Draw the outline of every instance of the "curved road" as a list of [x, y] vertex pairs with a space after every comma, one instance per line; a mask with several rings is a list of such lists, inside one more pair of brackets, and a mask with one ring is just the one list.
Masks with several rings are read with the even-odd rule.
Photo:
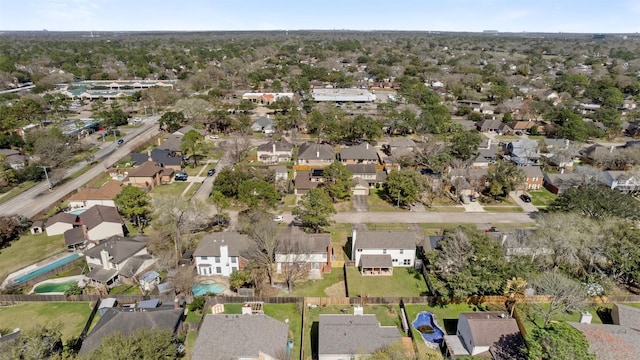
[[[49, 191], [47, 181], [45, 180], [17, 196], [0, 204], [0, 215], [19, 214], [30, 218], [47, 209], [52, 205], [58, 202], [67, 195], [85, 184], [127, 155], [134, 149], [157, 134], [159, 130], [157, 123], [159, 116], [146, 118], [144, 125], [132, 131], [124, 137], [125, 142], [118, 148], [114, 142], [97, 151], [94, 156], [98, 163], [77, 178], [69, 180], [61, 184], [54, 186], [52, 191]], [[65, 170], [65, 179], [78, 171], [87, 166], [86, 162], [81, 162]]]

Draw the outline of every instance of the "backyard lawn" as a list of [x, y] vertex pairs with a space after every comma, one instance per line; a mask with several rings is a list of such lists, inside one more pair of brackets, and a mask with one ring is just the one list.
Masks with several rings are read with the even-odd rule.
[[532, 200], [532, 204], [537, 207], [546, 207], [558, 197], [545, 188], [543, 188], [539, 191], [532, 191], [528, 193]]
[[[543, 318], [537, 314], [534, 313], [533, 306], [541, 306], [544, 310], [548, 309], [549, 304], [521, 304], [517, 306], [518, 316], [523, 320], [524, 326], [527, 332], [529, 332], [537, 327], [542, 327], [544, 323]], [[580, 311], [571, 311], [573, 312], [558, 314], [552, 317], [551, 321], [562, 322], [579, 322], [580, 318]], [[598, 312], [599, 307], [593, 306], [587, 309], [592, 315], [591, 323], [596, 324], [601, 324], [611, 320], [604, 318], [605, 322], [599, 315]], [[527, 311], [527, 305], [529, 308]]]
[[398, 296], [412, 297], [425, 296], [427, 289], [425, 281], [420, 273], [410, 268], [402, 268], [398, 267], [394, 268], [393, 275], [389, 276], [362, 276], [356, 267], [347, 267], [347, 281], [350, 297], [367, 296], [387, 296], [391, 294]]
[[[283, 293], [282, 296], [307, 297], [324, 297], [334, 295], [336, 294], [327, 294], [324, 290], [335, 284], [344, 281], [344, 273], [342, 268], [333, 268], [331, 273], [327, 274], [323, 274], [323, 279], [319, 280], [309, 280], [306, 282], [299, 285], [296, 285], [291, 293]], [[342, 297], [346, 296], [343, 292]], [[344, 292], [344, 284], [342, 288]]]
[[334, 224], [326, 229], [331, 234], [332, 244], [336, 261], [345, 261], [349, 259], [350, 255], [350, 249], [346, 247], [348, 239], [352, 233], [352, 229], [351, 224], [338, 223], [340, 224]]
[[63, 341], [79, 336], [91, 312], [90, 303], [86, 302], [29, 302], [4, 307], [0, 307], [0, 324], [3, 329], [10, 329], [19, 328], [23, 330], [27, 330], [33, 328], [47, 326], [59, 326], [62, 334]]
[[66, 248], [64, 244], [63, 235], [58, 235], [49, 237], [44, 233], [34, 235], [29, 232], [27, 232], [18, 239], [10, 243], [7, 247], [0, 249], [0, 279], [4, 279], [9, 274], [20, 269], [43, 260], [53, 255], [64, 252]]

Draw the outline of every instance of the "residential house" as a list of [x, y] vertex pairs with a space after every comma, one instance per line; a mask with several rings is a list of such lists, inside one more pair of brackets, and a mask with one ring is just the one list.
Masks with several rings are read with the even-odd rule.
[[401, 342], [401, 336], [396, 326], [381, 326], [375, 314], [361, 314], [362, 308], [356, 307], [354, 311], [359, 311], [359, 315], [341, 314], [320, 314], [318, 326], [318, 360], [336, 360], [365, 359], [377, 350]]
[[110, 287], [114, 285], [120, 276], [126, 278], [130, 278], [134, 276], [141, 270], [143, 270], [153, 264], [153, 260], [148, 254], [146, 243], [146, 239], [142, 237], [131, 238], [118, 236], [113, 236], [84, 251], [84, 254], [90, 271], [86, 276], [96, 283], [102, 284]]
[[508, 125], [499, 120], [494, 119], [492, 120], [484, 120], [477, 123], [477, 127], [478, 131], [483, 132], [495, 132], [499, 134], [509, 134], [513, 132], [513, 129]]
[[580, 323], [570, 323], [570, 325], [582, 332], [589, 343], [589, 352], [595, 354], [597, 359], [640, 359], [640, 334], [638, 331], [638, 324], [640, 321], [640, 309], [625, 305], [614, 303], [611, 310], [611, 317], [614, 324], [594, 324], [590, 323], [592, 316], [590, 313], [581, 313]]
[[339, 161], [346, 165], [351, 164], [378, 164], [378, 157], [376, 152], [373, 147], [369, 143], [365, 142], [355, 146], [341, 148], [338, 156], [339, 156]]
[[334, 149], [330, 145], [313, 142], [306, 142], [299, 146], [298, 150], [297, 165], [305, 165], [317, 167], [324, 167], [333, 163], [335, 159]]
[[603, 184], [611, 189], [617, 189], [624, 193], [634, 193], [640, 191], [640, 178], [634, 176], [631, 172], [627, 171], [603, 171], [601, 175], [602, 181]]
[[509, 126], [514, 132], [519, 131], [523, 133], [525, 133], [530, 132], [532, 128], [536, 127], [536, 131], [538, 128], [538, 124], [534, 121], [514, 121], [510, 123], [509, 122]]
[[292, 158], [293, 144], [289, 143], [286, 139], [282, 138], [276, 141], [274, 140], [268, 142], [257, 147], [257, 159], [262, 162], [266, 164], [275, 164], [283, 162], [290, 162]]
[[525, 103], [520, 97], [515, 99], [508, 99], [501, 103], [498, 107], [501, 113], [509, 113], [522, 116], [525, 115], [523, 109]]
[[210, 314], [205, 316], [199, 331], [191, 356], [191, 360], [228, 360], [232, 359], [263, 360], [273, 360], [282, 358], [287, 354], [289, 334], [288, 325], [263, 314], [241, 315]]
[[273, 134], [275, 130], [275, 125], [272, 119], [268, 117], [264, 116], [262, 116], [254, 121], [251, 126], [252, 131], [257, 132], [261, 132], [267, 134]]
[[160, 330], [169, 330], [177, 337], [182, 328], [182, 323], [184, 319], [184, 310], [180, 308], [175, 309], [172, 307], [161, 307], [153, 309], [139, 309], [120, 307], [107, 308], [89, 334], [83, 339], [79, 354], [86, 355], [100, 346], [104, 338], [115, 333], [120, 333], [126, 336], [143, 329]]
[[158, 141], [159, 143], [157, 149], [164, 150], [170, 152], [172, 156], [182, 156], [182, 141], [183, 135], [171, 134], [166, 136], [163, 142]]
[[454, 359], [459, 357], [472, 356], [503, 359], [499, 354], [506, 353], [518, 353], [520, 349], [525, 345], [517, 323], [515, 319], [508, 316], [504, 313], [496, 312], [462, 312], [459, 316], [456, 335], [446, 335], [444, 338], [447, 350], [447, 354]]
[[543, 175], [543, 186], [552, 193], [556, 195], [559, 195], [567, 190], [571, 188], [576, 188], [584, 184], [584, 177], [580, 174], [569, 172], [564, 173], [556, 174], [547, 173]]
[[275, 255], [276, 268], [278, 273], [288, 266], [303, 266], [309, 270], [319, 270], [325, 273], [331, 272], [331, 262], [335, 259], [331, 242], [331, 237], [329, 233], [319, 234], [308, 234], [296, 227], [290, 226], [286, 231], [279, 235], [279, 243]]
[[395, 150], [407, 150], [412, 152], [417, 148], [417, 144], [411, 139], [407, 137], [391, 141], [389, 144], [389, 148], [391, 153], [393, 154]]
[[488, 168], [491, 162], [491, 161], [487, 159], [481, 154], [479, 154], [472, 163], [471, 166], [475, 168]]
[[229, 276], [234, 270], [242, 270], [248, 261], [244, 256], [244, 252], [251, 246], [252, 241], [247, 235], [236, 232], [222, 232], [220, 233], [213, 233], [206, 236], [201, 240], [193, 255], [195, 259], [196, 268], [199, 275], [216, 275]]
[[599, 163], [604, 159], [616, 157], [620, 147], [612, 146], [608, 147], [596, 144], [594, 144], [580, 151], [580, 154], [585, 161], [589, 163]]
[[152, 161], [148, 161], [134, 168], [128, 173], [128, 178], [127, 183], [130, 185], [146, 189], [152, 189], [161, 184], [165, 184], [171, 182], [174, 171], [173, 169], [163, 167], [159, 164]]
[[534, 165], [538, 162], [539, 158], [537, 141], [526, 139], [520, 139], [509, 143], [504, 147], [505, 154], [503, 157], [508, 160], [519, 166], [527, 166]]
[[200, 134], [200, 135], [205, 136], [206, 133], [205, 130], [201, 129], [197, 129], [190, 125], [187, 125], [183, 127], [174, 132], [173, 135], [183, 136], [190, 131], [195, 131]]
[[257, 92], [255, 93], [245, 93], [241, 96], [243, 100], [248, 100], [254, 103], [265, 105], [269, 105], [274, 102], [281, 98], [287, 98], [292, 99], [295, 93], [267, 93]]
[[78, 215], [79, 220], [78, 223], [84, 227], [86, 232], [87, 238], [89, 240], [95, 241], [107, 238], [116, 235], [121, 236], [125, 236], [126, 227], [116, 208], [111, 206], [95, 205]]
[[346, 167], [352, 174], [354, 180], [360, 179], [369, 187], [375, 186], [378, 177], [376, 167], [374, 164], [347, 164]]
[[163, 149], [157, 148], [145, 153], [133, 153], [130, 155], [132, 161], [136, 166], [141, 165], [148, 161], [152, 161], [158, 164], [163, 167], [171, 169], [175, 171], [179, 171], [182, 169], [183, 161], [182, 156], [177, 155], [176, 153], [167, 149]]
[[46, 220], [45, 225], [45, 230], [48, 236], [60, 235], [67, 231], [79, 226], [78, 220], [78, 216], [70, 213], [60, 212]]
[[424, 240], [415, 233], [410, 231], [367, 231], [364, 227], [360, 227], [352, 231], [352, 248], [351, 254], [356, 266], [358, 267], [363, 275], [391, 275], [393, 271], [393, 267], [413, 267], [415, 262], [416, 246]]
[[523, 186], [521, 187], [528, 191], [531, 190], [538, 190], [542, 189], [543, 181], [543, 174], [539, 166], [523, 166], [518, 168], [523, 172], [525, 176], [525, 180]]
[[69, 207], [73, 209], [80, 208], [89, 208], [95, 205], [98, 205], [115, 207], [114, 199], [119, 194], [122, 189], [122, 182], [116, 180], [112, 180], [99, 187], [90, 187], [78, 190], [78, 192], [69, 198]]
[[481, 191], [489, 185], [487, 178], [488, 172], [488, 168], [469, 168], [465, 169], [452, 169], [449, 174], [451, 184], [458, 195], [472, 195]]
[[24, 167], [28, 163], [28, 158], [24, 155], [20, 153], [20, 151], [12, 149], [0, 149], [0, 156], [4, 154], [4, 159], [5, 163], [15, 170], [18, 170]]
[[274, 166], [270, 167], [274, 172], [274, 178], [275, 182], [288, 180], [288, 170], [286, 166], [282, 165], [277, 165], [279, 166]]
[[318, 181], [313, 181], [316, 179], [312, 179], [311, 172], [309, 171], [298, 171], [294, 179], [294, 195], [304, 195], [310, 190], [317, 187], [321, 183]]
[[478, 148], [478, 154], [491, 163], [497, 159], [498, 149], [498, 145], [490, 139], [482, 141]]

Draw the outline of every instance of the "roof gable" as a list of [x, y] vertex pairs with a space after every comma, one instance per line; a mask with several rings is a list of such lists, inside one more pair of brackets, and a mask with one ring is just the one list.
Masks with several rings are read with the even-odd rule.
[[117, 236], [113, 236], [99, 243], [99, 245], [92, 247], [84, 252], [85, 255], [94, 258], [101, 259], [101, 251], [107, 251], [111, 259], [111, 263], [118, 264], [128, 259], [146, 247], [146, 241], [137, 239]]
[[122, 224], [123, 222], [116, 208], [111, 206], [95, 205], [88, 209], [78, 216], [82, 224], [86, 226], [88, 230], [90, 230], [103, 223], [113, 223]]
[[321, 144], [314, 142], [307, 142], [300, 145], [298, 152], [298, 158], [304, 160], [334, 160], [335, 156], [333, 149], [330, 145], [326, 144]]
[[376, 161], [378, 157], [374, 149], [371, 145], [366, 142], [355, 146], [340, 149], [340, 158], [343, 160], [369, 160]]
[[251, 240], [248, 235], [235, 232], [222, 232], [220, 233], [213, 233], [206, 236], [202, 239], [193, 254], [194, 257], [209, 256], [220, 256], [220, 247], [225, 245], [228, 246], [228, 256], [241, 256], [243, 251], [251, 245]]
[[318, 339], [318, 353], [321, 355], [342, 355], [369, 354], [382, 347], [387, 346], [401, 340], [400, 334], [395, 326], [380, 326], [376, 316], [371, 314], [363, 315], [344, 315], [320, 314], [319, 318]]

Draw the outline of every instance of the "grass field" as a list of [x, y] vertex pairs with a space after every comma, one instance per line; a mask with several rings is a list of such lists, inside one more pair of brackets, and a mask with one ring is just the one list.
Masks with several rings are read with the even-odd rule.
[[349, 212], [353, 211], [353, 202], [351, 199], [346, 201], [341, 201], [333, 204], [336, 211], [337, 212]]
[[185, 189], [188, 185], [188, 182], [182, 181], [184, 182], [174, 182], [170, 184], [161, 185], [157, 186], [152, 190], [151, 189], [150, 194], [155, 195], [173, 195], [180, 196]]
[[381, 189], [376, 189], [371, 191], [369, 196], [367, 196], [367, 202], [369, 211], [374, 212], [392, 212], [399, 211], [398, 209], [384, 200], [384, 191]]
[[422, 276], [419, 272], [410, 273], [408, 268], [394, 268], [393, 275], [389, 276], [363, 276], [356, 267], [347, 267], [347, 281], [350, 297], [367, 296], [387, 296], [392, 293], [395, 296], [404, 296], [411, 297], [424, 296], [428, 291], [424, 280]]
[[38, 184], [38, 182], [31, 181], [27, 181], [23, 183], [22, 183], [5, 193], [1, 194], [0, 195], [0, 203], [7, 201], [19, 195], [25, 191]]
[[88, 318], [91, 311], [89, 302], [30, 302], [4, 307], [0, 307], [0, 324], [3, 329], [10, 329], [19, 328], [23, 330], [27, 330], [33, 328], [47, 326], [59, 326], [62, 334], [63, 341], [79, 336]]
[[351, 224], [344, 224], [334, 224], [326, 229], [331, 234], [332, 244], [336, 261], [345, 261], [349, 259], [350, 253], [350, 249], [345, 249], [348, 239], [351, 236], [352, 230]]
[[308, 297], [322, 297], [329, 296], [329, 294], [325, 293], [325, 289], [341, 281], [344, 281], [344, 274], [342, 268], [333, 268], [331, 273], [327, 274], [323, 274], [323, 280], [310, 280], [302, 284], [296, 286], [291, 293], [283, 293], [283, 296]]
[[370, 231], [406, 231], [411, 229], [409, 228], [407, 224], [397, 223], [368, 223], [366, 228]]
[[543, 189], [539, 191], [533, 191], [528, 193], [532, 200], [532, 205], [539, 207], [546, 207], [558, 197], [545, 188], [541, 188]]
[[[546, 311], [550, 305], [546, 304], [521, 304], [517, 306], [518, 315], [523, 320], [524, 327], [528, 333], [537, 327], [542, 327], [544, 323], [543, 317], [536, 313], [535, 308], [540, 308]], [[551, 318], [551, 321], [564, 322], [579, 322], [580, 318], [580, 311], [571, 311], [573, 312], [557, 314]], [[598, 307], [591, 306], [586, 310], [592, 314], [592, 318], [591, 323], [596, 324], [602, 324], [603, 321], [598, 314]]]
[[7, 247], [0, 249], [0, 279], [4, 279], [9, 274], [20, 269], [43, 260], [53, 255], [64, 252], [66, 248], [64, 244], [63, 235], [57, 235], [49, 237], [44, 233], [34, 235], [29, 232], [27, 232], [18, 239], [10, 243]]
[[524, 211], [521, 207], [517, 206], [484, 206], [484, 210], [488, 212], [494, 212], [498, 213], [503, 212], [510, 212], [508, 213], [515, 212], [522, 212]]

